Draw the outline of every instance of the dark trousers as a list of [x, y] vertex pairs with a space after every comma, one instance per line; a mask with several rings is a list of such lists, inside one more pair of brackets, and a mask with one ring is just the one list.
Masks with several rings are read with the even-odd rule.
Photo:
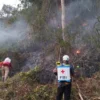
[[67, 85], [62, 87], [58, 87], [57, 89], [57, 93], [56, 100], [61, 100], [64, 93], [64, 100], [70, 100], [71, 88], [71, 84], [69, 84]]

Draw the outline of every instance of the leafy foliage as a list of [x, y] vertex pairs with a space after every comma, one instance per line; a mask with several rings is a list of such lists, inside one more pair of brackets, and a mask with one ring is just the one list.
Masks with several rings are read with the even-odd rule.
[[[45, 100], [55, 100], [56, 93], [57, 87], [57, 85], [53, 83], [51, 84], [40, 84], [38, 80], [37, 79], [37, 74], [39, 74], [40, 70], [40, 69], [41, 68], [37, 67], [33, 70], [28, 71], [30, 72], [22, 72], [18, 74], [17, 74], [13, 77], [8, 79], [5, 83], [0, 82], [0, 99], [7, 100], [15, 99], [16, 100], [40, 100], [38, 99]], [[98, 89], [99, 87], [99, 81], [100, 75], [99, 75], [100, 73], [95, 73], [97, 74], [94, 74], [92, 78], [94, 79], [92, 79], [84, 78], [83, 80], [79, 79], [76, 78], [74, 82], [73, 83], [71, 98], [71, 100], [80, 100], [78, 95], [78, 91], [79, 92], [77, 88], [76, 83], [79, 84], [79, 87], [81, 91], [83, 98], [87, 100], [90, 99], [94, 98], [99, 96], [100, 89]], [[90, 86], [90, 82], [92, 82], [91, 84]], [[81, 84], [82, 83], [84, 84]]]

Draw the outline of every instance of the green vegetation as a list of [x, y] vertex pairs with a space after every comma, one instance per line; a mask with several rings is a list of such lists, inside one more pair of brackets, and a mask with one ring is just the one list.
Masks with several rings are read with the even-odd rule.
[[[22, 72], [17, 74], [13, 77], [8, 79], [5, 83], [0, 82], [0, 99], [7, 100], [40, 100], [38, 99], [45, 100], [55, 100], [56, 94], [57, 84], [51, 83], [53, 84], [42, 84], [39, 82], [39, 78], [37, 76], [41, 71], [39, 67], [35, 67], [35, 69], [33, 70], [31, 70], [27, 72]], [[96, 97], [99, 97], [100, 91], [99, 92], [100, 88], [99, 85], [100, 73], [96, 73], [93, 75], [93, 79], [91, 78], [92, 79], [86, 78], [83, 79], [85, 80], [77, 79], [77, 77], [73, 83], [71, 98], [71, 100], [80, 100], [79, 97], [78, 92], [80, 91], [77, 88], [76, 83], [78, 84], [81, 91], [81, 93], [84, 99], [85, 97], [85, 100], [87, 100], [91, 98], [91, 100]], [[90, 84], [91, 82], [91, 86]], [[84, 84], [81, 84], [82, 83]]]
[[0, 91], [0, 99], [7, 100], [15, 99], [16, 100], [39, 100], [37, 99], [46, 100], [51, 100], [55, 98], [56, 88], [56, 86], [52, 84], [40, 84], [38, 78], [36, 78], [37, 75], [40, 71], [38, 67], [35, 68], [35, 69], [28, 72], [22, 72], [18, 74], [17, 74], [12, 78], [7, 80], [7, 82], [3, 83], [1, 81], [0, 85], [0, 89], [3, 89], [1, 90]]
[[[74, 79], [77, 81], [73, 82], [72, 93], [72, 100], [80, 100], [79, 97], [78, 92], [79, 92], [77, 88], [76, 83], [78, 84], [81, 91], [82, 97], [83, 95], [84, 100], [97, 100], [100, 94], [100, 85], [99, 87], [100, 81], [100, 72], [96, 73], [95, 72], [99, 71], [100, 69], [100, 18], [98, 14], [100, 10], [100, 0], [81, 0], [83, 2], [83, 6], [79, 4], [81, 4], [80, 0], [79, 3], [78, 3], [74, 0], [68, 0], [73, 4], [71, 9], [70, 2], [66, 5], [66, 12], [68, 11], [66, 18], [66, 22], [65, 31], [66, 41], [63, 41], [62, 37], [61, 22], [61, 12], [59, 0], [20, 0], [21, 2], [17, 9], [15, 9], [13, 7], [5, 5], [4, 13], [8, 15], [7, 16], [0, 19], [0, 22], [4, 23], [7, 22], [4, 26], [8, 28], [22, 18], [27, 23], [29, 27], [29, 31], [25, 34], [27, 39], [20, 41], [15, 40], [17, 41], [12, 40], [10, 44], [7, 39], [7, 41], [3, 44], [1, 42], [0, 49], [0, 61], [3, 61], [5, 57], [9, 56], [12, 60], [12, 63], [13, 67], [10, 73], [10, 76], [14, 76], [8, 79], [5, 83], [0, 82], [0, 99], [7, 100], [55, 100], [56, 94], [57, 85], [54, 84], [52, 79], [53, 75], [52, 70], [55, 66], [55, 62], [59, 60], [59, 62], [63, 54], [67, 54], [70, 55], [71, 60], [73, 64], [73, 65], [77, 66], [77, 68], [81, 70], [82, 77]], [[33, 59], [37, 56], [36, 62], [38, 60], [40, 61], [39, 66], [41, 67], [36, 67], [32, 70], [25, 72], [21, 72], [23, 67], [29, 67], [34, 68]], [[80, 49], [80, 54], [76, 54], [76, 49]], [[30, 61], [28, 66], [27, 63], [31, 58], [32, 63], [31, 64]], [[3, 29], [7, 32], [11, 32], [9, 30]], [[10, 35], [12, 37], [14, 30]], [[41, 55], [37, 57], [38, 54], [41, 53]], [[11, 13], [11, 9], [12, 8], [14, 9]], [[7, 9], [7, 7], [10, 8], [10, 10]], [[47, 82], [48, 80], [52, 83]], [[36, 56], [33, 54], [35, 52]], [[13, 30], [12, 27], [10, 30]], [[87, 4], [91, 4], [90, 6]], [[24, 37], [23, 35], [20, 37]], [[86, 76], [88, 77], [90, 78], [86, 78]], [[86, 2], [89, 1], [91, 2]], [[23, 9], [20, 8], [22, 7]], [[76, 6], [77, 3], [77, 7]]]

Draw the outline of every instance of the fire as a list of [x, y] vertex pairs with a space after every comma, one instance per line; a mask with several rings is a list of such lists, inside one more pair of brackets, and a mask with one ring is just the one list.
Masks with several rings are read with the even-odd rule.
[[76, 53], [79, 54], [80, 52], [80, 50], [77, 50]]

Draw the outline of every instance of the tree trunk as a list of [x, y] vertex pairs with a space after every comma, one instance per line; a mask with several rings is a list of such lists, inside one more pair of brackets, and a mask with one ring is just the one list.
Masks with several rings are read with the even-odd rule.
[[61, 0], [61, 4], [62, 14], [61, 20], [62, 26], [62, 38], [65, 42], [65, 7], [64, 0]]

